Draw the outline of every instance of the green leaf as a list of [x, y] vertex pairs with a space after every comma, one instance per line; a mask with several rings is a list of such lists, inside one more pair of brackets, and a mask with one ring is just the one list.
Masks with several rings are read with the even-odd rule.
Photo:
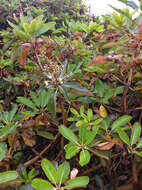
[[121, 127], [127, 124], [132, 118], [132, 117], [128, 115], [125, 115], [118, 118], [118, 119], [113, 122], [111, 126], [111, 130], [114, 130], [118, 128], [119, 127]]
[[69, 189], [74, 188], [86, 186], [89, 182], [89, 177], [87, 176], [80, 176], [82, 177], [77, 177], [69, 180], [68, 182], [67, 180], [67, 186], [66, 184], [65, 189]]
[[65, 162], [58, 167], [57, 172], [57, 181], [60, 185], [63, 184], [68, 177], [70, 172], [70, 167], [69, 163], [65, 161]]
[[79, 135], [80, 141], [84, 144], [86, 139], [85, 136], [86, 138], [87, 128], [86, 130], [86, 125], [81, 125], [79, 131]]
[[37, 94], [35, 92], [31, 91], [30, 90], [30, 95], [32, 99], [32, 100], [36, 107], [40, 107], [40, 98], [37, 98]]
[[28, 35], [29, 33], [29, 25], [30, 24], [26, 23], [24, 24], [23, 25], [24, 30]]
[[65, 157], [67, 159], [69, 159], [76, 155], [80, 150], [80, 147], [77, 146], [73, 144], [68, 144], [64, 146], [65, 152], [66, 152]]
[[29, 40], [30, 36], [29, 36], [24, 32], [20, 30], [16, 29], [14, 29], [14, 33], [19, 37], [21, 37], [19, 38], [26, 40], [24, 39]]
[[71, 129], [68, 128], [63, 125], [60, 125], [59, 128], [59, 132], [67, 139], [71, 142], [77, 144], [78, 144], [78, 140], [74, 133], [73, 133]]
[[142, 157], [142, 152], [136, 151], [135, 149], [135, 153], [139, 156]]
[[63, 87], [59, 85], [58, 87], [59, 87], [60, 92], [64, 97], [67, 103], [68, 102], [70, 105], [70, 101], [68, 97], [66, 88]]
[[18, 173], [15, 171], [8, 171], [0, 173], [0, 184], [2, 184], [16, 179], [17, 177], [18, 179]]
[[55, 168], [49, 160], [45, 159], [43, 159], [41, 163], [41, 166], [44, 172], [50, 181], [54, 184], [56, 184], [57, 180], [57, 173]]
[[86, 96], [82, 97], [78, 97], [76, 100], [76, 101], [84, 103], [90, 103], [94, 102], [94, 98], [93, 97], [89, 97]]
[[44, 130], [38, 130], [37, 133], [37, 135], [41, 136], [47, 139], [51, 140], [55, 139], [55, 138], [52, 133], [48, 132]]
[[118, 126], [117, 131], [122, 141], [124, 142], [128, 145], [130, 145], [130, 141], [128, 136], [127, 133], [121, 128], [119, 127]]
[[106, 131], [107, 130], [110, 124], [110, 119], [111, 118], [107, 117], [102, 121], [103, 127], [103, 129], [104, 127]]
[[8, 20], [8, 24], [14, 29], [20, 30], [18, 29], [20, 29], [19, 26], [16, 25], [9, 21]]
[[80, 108], [80, 112], [81, 118], [84, 114], [84, 106], [83, 104]]
[[32, 180], [37, 173], [36, 172], [35, 168], [32, 168], [28, 174], [28, 178]]
[[83, 120], [78, 120], [80, 121], [77, 121], [75, 125], [77, 126], [75, 127], [81, 127], [81, 126], [86, 124], [87, 123]]
[[37, 18], [36, 18], [32, 20], [29, 27], [29, 32], [30, 34], [34, 34], [35, 31], [36, 33], [37, 25]]
[[140, 0], [140, 5], [139, 6], [141, 11], [142, 9], [142, 0]]
[[88, 121], [91, 121], [93, 118], [93, 113], [92, 109], [88, 109], [87, 116]]
[[32, 182], [32, 187], [36, 189], [37, 190], [54, 190], [54, 188], [48, 181], [41, 179], [34, 179]]
[[105, 88], [105, 87], [102, 81], [98, 79], [97, 79], [95, 84], [95, 88], [99, 96], [102, 97], [104, 96]]
[[18, 124], [14, 124], [10, 123], [11, 124], [7, 124], [7, 125], [2, 127], [0, 130], [0, 139], [5, 137], [9, 134], [14, 133], [12, 132], [16, 129], [17, 125]]
[[17, 100], [17, 102], [24, 104], [28, 107], [29, 107], [35, 110], [36, 111], [38, 111], [35, 104], [30, 100], [24, 97], [18, 97]]
[[90, 153], [86, 150], [82, 150], [80, 153], [80, 158], [79, 163], [82, 167], [83, 166], [89, 163], [91, 156], [90, 158]]
[[138, 143], [137, 147], [135, 148], [142, 148], [142, 137]]
[[58, 90], [56, 90], [53, 95], [53, 101], [54, 107], [54, 111], [56, 114], [57, 104], [57, 98]]
[[39, 36], [44, 33], [48, 31], [49, 30], [53, 30], [56, 23], [54, 22], [49, 22], [45, 24], [40, 28], [40, 29], [35, 32], [35, 37]]
[[117, 0], [119, 1], [126, 4], [127, 2], [127, 0]]
[[94, 139], [97, 134], [99, 129], [99, 125], [95, 126], [93, 129], [93, 131], [88, 131], [90, 132], [86, 133], [85, 143], [83, 144], [88, 145], [94, 140]]
[[21, 12], [20, 14], [20, 20], [22, 24], [22, 25], [26, 23], [29, 24], [27, 19]]
[[106, 93], [103, 99], [104, 102], [105, 100], [105, 102], [109, 100], [107, 99], [110, 99], [114, 94], [115, 96], [115, 89], [109, 89]]
[[138, 11], [139, 8], [135, 2], [131, 0], [130, 1], [128, 0], [127, 1], [126, 5], [129, 6], [135, 10]]
[[67, 70], [68, 64], [68, 60], [66, 59], [63, 63], [63, 67], [60, 73], [59, 77], [62, 78], [63, 78]]
[[2, 160], [7, 152], [8, 152], [7, 145], [5, 142], [0, 142], [0, 161], [2, 161]]
[[103, 120], [103, 118], [98, 118], [98, 119], [92, 122], [91, 124], [95, 126], [96, 125], [100, 124]]
[[12, 121], [12, 120], [14, 117], [17, 111], [17, 105], [15, 103], [12, 109], [9, 113], [9, 117], [8, 120], [11, 121]]
[[4, 113], [0, 115], [0, 120], [1, 120], [5, 123], [7, 124], [9, 121], [9, 112], [8, 111], [4, 111], [6, 112], [2, 112]]
[[137, 122], [135, 122], [133, 126], [131, 137], [130, 142], [131, 146], [135, 144], [139, 141], [141, 133], [141, 127], [139, 123]]
[[49, 89], [48, 91], [44, 90], [41, 91], [39, 96], [40, 102], [40, 106], [44, 108], [46, 105], [47, 107], [48, 102], [49, 103], [51, 96], [51, 95], [53, 92], [54, 91]]
[[122, 94], [124, 89], [124, 87], [122, 86], [118, 86], [115, 90], [115, 95], [120, 94]]
[[102, 151], [96, 150], [91, 150], [91, 152], [100, 157], [105, 159], [109, 160], [109, 154], [108, 153], [110, 152], [106, 151]]
[[63, 85], [67, 88], [71, 88], [81, 92], [88, 93], [89, 91], [89, 90], [83, 87], [82, 87], [77, 83], [67, 83]]
[[80, 117], [79, 113], [73, 108], [70, 108], [70, 110], [76, 117]]

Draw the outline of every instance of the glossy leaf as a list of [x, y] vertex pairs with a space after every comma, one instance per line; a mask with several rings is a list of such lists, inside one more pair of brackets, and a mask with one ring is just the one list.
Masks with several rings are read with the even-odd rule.
[[138, 151], [135, 150], [135, 152], [138, 156], [142, 157], [142, 152]]
[[99, 118], [94, 121], [92, 123], [94, 126], [100, 124], [103, 120], [103, 118]]
[[52, 140], [55, 139], [55, 138], [52, 133], [48, 132], [44, 130], [38, 130], [37, 133], [37, 135], [44, 137], [44, 138]]
[[73, 144], [67, 144], [67, 146], [66, 144], [64, 148], [66, 153], [65, 156], [66, 159], [69, 159], [76, 155], [80, 150], [80, 147], [77, 146]]
[[78, 144], [78, 140], [74, 133], [73, 134], [72, 130], [62, 125], [60, 125], [59, 128], [59, 132], [67, 139], [71, 142], [77, 144]]
[[128, 115], [125, 115], [120, 117], [112, 123], [111, 128], [113, 130], [118, 129], [116, 128], [121, 127], [127, 124], [132, 118], [132, 117]]
[[9, 113], [9, 119], [8, 117], [9, 121], [13, 121], [12, 120], [14, 117], [16, 113], [17, 109], [17, 105], [15, 103], [12, 109]]
[[7, 125], [2, 127], [1, 129], [0, 127], [0, 139], [5, 137], [9, 134], [13, 133], [17, 126], [17, 124], [13, 124], [11, 123]]
[[59, 86], [59, 89], [61, 93], [64, 97], [67, 103], [68, 102], [70, 105], [70, 101], [68, 97], [66, 88], [65, 88], [61, 86]]
[[60, 73], [60, 77], [59, 75], [60, 78], [64, 77], [65, 74], [67, 70], [68, 63], [67, 59], [66, 59], [63, 64], [63, 68]]
[[106, 130], [107, 130], [110, 124], [110, 119], [111, 118], [107, 117], [102, 121], [103, 126], [105, 129]]
[[89, 177], [87, 176], [80, 176], [82, 177], [77, 177], [69, 180], [68, 182], [67, 180], [67, 186], [66, 184], [65, 189], [69, 189], [73, 188], [82, 187], [86, 186], [89, 182]]
[[50, 181], [54, 184], [56, 184], [57, 180], [57, 173], [55, 168], [52, 163], [48, 160], [47, 159], [43, 159], [41, 163], [41, 166], [44, 172]]
[[68, 177], [70, 172], [70, 167], [69, 163], [65, 161], [65, 162], [58, 167], [57, 172], [57, 181], [60, 185], [63, 184]]
[[34, 179], [32, 182], [32, 187], [37, 190], [54, 190], [54, 188], [48, 181], [41, 179]]
[[86, 125], [81, 125], [79, 131], [79, 135], [80, 141], [84, 144], [86, 140], [86, 134], [87, 132]]
[[88, 121], [91, 121], [93, 118], [93, 113], [92, 109], [88, 109], [87, 116]]
[[40, 96], [40, 106], [43, 107], [47, 106], [48, 102], [49, 103], [51, 96], [52, 91], [51, 90], [45, 91], [47, 90], [42, 90], [40, 93], [39, 98]]
[[83, 166], [89, 163], [91, 157], [89, 152], [86, 150], [82, 150], [80, 153], [80, 158], [79, 163], [82, 167]]
[[138, 143], [137, 148], [142, 148], [142, 139], [140, 139], [140, 141]]
[[139, 141], [141, 133], [141, 127], [139, 123], [137, 122], [135, 123], [134, 123], [133, 127], [130, 141], [131, 145], [133, 145], [137, 143]]
[[27, 39], [25, 40], [29, 40], [30, 36], [28, 35], [24, 32], [20, 30], [16, 29], [14, 29], [15, 34], [20, 38], [24, 40]]
[[97, 79], [95, 85], [96, 90], [99, 96], [101, 97], [105, 96], [104, 95], [105, 90], [103, 82], [101, 80]]
[[115, 89], [109, 89], [106, 93], [103, 99], [104, 102], [108, 102], [108, 99], [112, 97], [115, 93]]
[[89, 92], [88, 89], [85, 88], [80, 86], [78, 83], [67, 83], [63, 85], [67, 88], [69, 88], [74, 89], [81, 92], [88, 93]]
[[32, 100], [36, 107], [40, 107], [40, 98], [36, 96], [38, 95], [34, 92], [32, 91], [30, 91], [30, 95], [32, 99]]
[[37, 109], [34, 103], [30, 100], [24, 97], [18, 97], [17, 100], [17, 102], [24, 104], [28, 107], [29, 107], [35, 110], [36, 112]]
[[2, 184], [16, 179], [17, 177], [18, 179], [18, 173], [15, 171], [8, 171], [0, 173], [0, 184]]
[[126, 5], [129, 6], [135, 10], [138, 11], [139, 8], [135, 2], [131, 0], [127, 0], [127, 1]]
[[7, 147], [7, 144], [4, 142], [0, 142], [0, 160], [1, 162], [8, 150]]
[[55, 22], [49, 22], [45, 24], [40, 28], [40, 29], [35, 32], [35, 37], [36, 37], [48, 31], [49, 30], [53, 30], [55, 25]]
[[84, 114], [84, 108], [83, 104], [80, 108], [80, 112], [81, 118]]
[[70, 110], [76, 117], [80, 117], [79, 113], [73, 108], [70, 108]]
[[126, 143], [128, 145], [130, 145], [130, 141], [128, 136], [126, 132], [121, 128], [119, 128], [121, 127], [117, 128], [117, 131], [122, 141]]
[[86, 132], [85, 143], [83, 144], [88, 145], [93, 141], [99, 130], [99, 126], [98, 125], [94, 127], [92, 131], [89, 131], [87, 134]]

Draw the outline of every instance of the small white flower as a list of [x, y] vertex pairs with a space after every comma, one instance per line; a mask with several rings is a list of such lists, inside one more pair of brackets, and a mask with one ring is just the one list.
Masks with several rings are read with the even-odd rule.
[[48, 86], [48, 81], [44, 81], [45, 85]]
[[59, 83], [62, 84], [63, 84], [63, 79], [62, 78], [58, 78]]
[[48, 75], [48, 78], [51, 79], [52, 79], [52, 75]]

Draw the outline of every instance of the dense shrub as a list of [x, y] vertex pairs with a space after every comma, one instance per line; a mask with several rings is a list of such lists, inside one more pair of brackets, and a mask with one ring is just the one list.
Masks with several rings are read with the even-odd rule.
[[[0, 50], [0, 126], [0, 183], [2, 188], [29, 190], [36, 189], [56, 189], [60, 190], [86, 187], [86, 189], [108, 189], [141, 187], [139, 180], [141, 169], [137, 167], [141, 164], [142, 150], [141, 127], [142, 119], [141, 107], [142, 89], [141, 38], [142, 27], [141, 26], [141, 12], [135, 20], [127, 7], [122, 10], [112, 7], [116, 11], [110, 15], [105, 15], [100, 18], [89, 15], [86, 8], [81, 1], [71, 1], [57, 0], [52, 2], [47, 0], [39, 1], [1, 1], [0, 12], [2, 15], [0, 22], [2, 26], [0, 33], [1, 37]], [[134, 2], [123, 1], [137, 11], [138, 7]], [[45, 177], [40, 167], [40, 161], [42, 169], [49, 181], [45, 180]]]

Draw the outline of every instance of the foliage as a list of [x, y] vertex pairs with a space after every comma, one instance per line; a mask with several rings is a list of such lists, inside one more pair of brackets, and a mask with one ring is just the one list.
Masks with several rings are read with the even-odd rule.
[[[45, 159], [43, 159], [41, 163], [42, 168], [44, 172], [48, 178], [51, 182], [50, 184], [48, 181], [41, 179], [34, 179], [32, 182], [32, 186], [36, 189], [42, 190], [45, 189], [54, 189], [54, 188], [51, 184], [51, 183], [55, 185], [56, 187], [56, 189], [62, 190], [66, 189], [82, 187], [87, 185], [89, 181], [89, 178], [86, 176], [77, 177], [75, 176], [73, 177], [69, 180], [67, 180], [68, 176], [70, 172], [70, 167], [69, 163], [65, 161], [65, 162], [58, 166], [58, 167], [56, 170], [55, 168], [49, 160]], [[63, 187], [60, 186], [64, 183], [66, 183], [67, 184]]]
[[[6, 1], [0, 0], [0, 90], [0, 181], [2, 190], [7, 187], [11, 190], [55, 189], [58, 190], [78, 188], [95, 189], [133, 189], [133, 186], [140, 190], [141, 184], [139, 181], [141, 169], [139, 167], [142, 158], [142, 133], [141, 129], [142, 117], [141, 111], [142, 85], [142, 58], [141, 54], [142, 44], [142, 27], [141, 0], [138, 8], [134, 1], [122, 0], [118, 0], [127, 5], [127, 8], [121, 10], [110, 5], [114, 11], [112, 14], [99, 17], [89, 15], [82, 1], [73, 0], [33, 1], [24, 0], [16, 1], [10, 0]], [[133, 18], [136, 11], [138, 15], [134, 20]], [[133, 12], [129, 11], [129, 7], [134, 8]], [[43, 171], [48, 179], [46, 181]], [[73, 169], [70, 172], [70, 165]]]

